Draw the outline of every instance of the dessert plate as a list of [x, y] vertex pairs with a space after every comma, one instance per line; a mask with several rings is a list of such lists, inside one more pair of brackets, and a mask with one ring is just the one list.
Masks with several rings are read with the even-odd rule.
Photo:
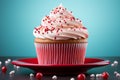
[[73, 74], [84, 73], [88, 70], [92, 68], [103, 66], [110, 64], [111, 63], [107, 60], [100, 59], [96, 58], [85, 58], [85, 63], [83, 64], [71, 64], [57, 65], [47, 64], [49, 65], [42, 65], [38, 64], [37, 58], [26, 58], [22, 59], [14, 60], [13, 59], [12, 64], [15, 65], [23, 67], [29, 68], [37, 72], [40, 72], [44, 74]]

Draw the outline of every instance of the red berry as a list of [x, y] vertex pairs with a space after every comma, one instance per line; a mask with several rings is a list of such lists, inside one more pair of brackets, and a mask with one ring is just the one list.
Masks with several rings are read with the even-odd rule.
[[77, 76], [77, 80], [85, 80], [86, 78], [85, 74], [80, 74]]
[[38, 72], [36, 75], [36, 79], [41, 80], [41, 79], [43, 75], [42, 73]]
[[104, 79], [108, 79], [109, 75], [109, 73], [108, 72], [104, 72], [103, 71], [102, 76]]
[[2, 72], [5, 73], [6, 73], [7, 69], [6, 66], [3, 66], [2, 68]]

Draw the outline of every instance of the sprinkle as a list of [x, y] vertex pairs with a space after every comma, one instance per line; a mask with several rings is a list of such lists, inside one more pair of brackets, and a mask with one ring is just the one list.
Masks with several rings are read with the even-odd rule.
[[120, 77], [120, 74], [118, 73], [117, 72], [116, 77]]
[[111, 66], [114, 67], [114, 64], [112, 62]]
[[43, 32], [42, 34], [44, 34]]
[[74, 30], [75, 31], [76, 31], [75, 27]]
[[38, 31], [38, 35], [40, 32], [41, 31]]
[[91, 74], [90, 77], [93, 78], [96, 76], [93, 74]]
[[114, 71], [115, 76], [118, 72], [116, 71]]
[[13, 77], [15, 73], [15, 71], [13, 70], [9, 72], [10, 77]]
[[11, 62], [11, 59], [6, 60], [9, 62]]
[[114, 61], [114, 64], [115, 66], [118, 65], [118, 61]]
[[51, 30], [52, 31], [56, 28], [52, 27]]
[[58, 8], [61, 9], [61, 7]]
[[53, 80], [57, 80], [57, 76], [55, 74], [52, 78]]
[[71, 12], [72, 14], [72, 11]]
[[88, 29], [86, 27], [82, 27], [84, 29]]
[[99, 74], [96, 74], [97, 79], [99, 76]]
[[43, 74], [39, 72], [36, 74], [36, 79], [39, 80], [41, 80], [43, 76]]
[[5, 61], [5, 65], [8, 65], [9, 62], [7, 61]]
[[59, 27], [56, 32], [57, 32], [57, 34], [60, 29]]
[[21, 69], [20, 68], [20, 66], [16, 66], [17, 70]]
[[34, 74], [32, 73], [31, 72], [30, 77], [34, 77]]
[[73, 20], [75, 20], [75, 17], [72, 17]]
[[39, 29], [35, 28], [36, 31]]
[[76, 20], [79, 20], [77, 17]]
[[50, 29], [47, 28], [45, 28], [45, 32], [46, 32]]
[[70, 80], [75, 80], [75, 78], [70, 78]]
[[0, 60], [0, 67], [2, 63]]
[[60, 23], [62, 22], [60, 21], [59, 21]]
[[1, 70], [3, 73], [6, 73], [7, 69], [6, 65], [5, 67], [4, 65]]
[[56, 40], [56, 37], [54, 37], [54, 40]]
[[48, 23], [51, 23], [51, 21], [48, 21]]

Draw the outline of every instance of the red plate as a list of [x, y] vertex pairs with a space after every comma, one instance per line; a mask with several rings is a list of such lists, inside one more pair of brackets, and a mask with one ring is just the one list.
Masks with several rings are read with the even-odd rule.
[[76, 65], [78, 64], [74, 65], [70, 64], [71, 65], [65, 64], [67, 65], [42, 65], [38, 64], [37, 58], [23, 58], [25, 59], [20, 59], [12, 61], [12, 64], [15, 65], [23, 67], [29, 68], [37, 72], [41, 72], [45, 74], [60, 74], [58, 73], [63, 74], [74, 74], [83, 73], [92, 68], [97, 67], [104, 66], [109, 64], [111, 63], [107, 60], [100, 59], [96, 58], [86, 58], [85, 60], [85, 64], [80, 64]]

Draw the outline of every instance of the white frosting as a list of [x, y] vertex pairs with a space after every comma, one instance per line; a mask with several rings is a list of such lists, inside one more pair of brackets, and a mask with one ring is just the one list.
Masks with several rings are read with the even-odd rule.
[[51, 11], [49, 16], [46, 16], [42, 19], [41, 24], [41, 25], [35, 28], [33, 32], [34, 36], [37, 38], [47, 39], [58, 40], [66, 40], [71, 38], [76, 39], [84, 38], [88, 38], [88, 32], [86, 28], [84, 27], [83, 26], [80, 20], [75, 18], [74, 17], [71, 12], [67, 11], [66, 8], [65, 8], [61, 5]]

